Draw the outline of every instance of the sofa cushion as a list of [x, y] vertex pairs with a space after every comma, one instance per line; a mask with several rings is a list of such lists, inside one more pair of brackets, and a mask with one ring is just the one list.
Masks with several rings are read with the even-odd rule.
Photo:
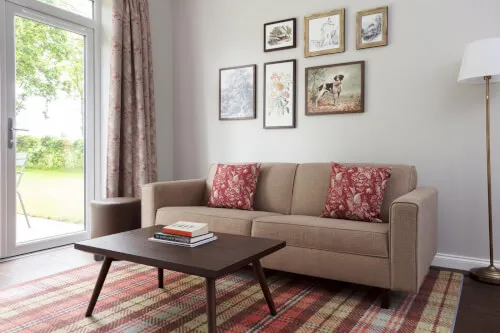
[[[254, 201], [254, 209], [260, 211], [276, 212], [282, 214], [290, 214], [292, 195], [296, 169], [298, 164], [292, 163], [262, 163], [260, 169]], [[207, 203], [212, 189], [212, 185], [218, 164], [211, 164], [206, 181], [205, 204]]]
[[390, 168], [382, 168], [354, 167], [348, 168], [336, 163], [331, 163], [331, 169], [330, 184], [322, 217], [353, 220], [368, 222], [382, 222], [380, 218], [380, 212], [384, 194], [388, 179], [390, 175]]
[[377, 223], [363, 222], [296, 215], [283, 215], [279, 216], [274, 216], [260, 217], [255, 219], [252, 226], [252, 236], [284, 240], [287, 242], [287, 246], [291, 246], [345, 253], [378, 257], [388, 258], [389, 250], [388, 238], [389, 224], [383, 223]]
[[257, 211], [248, 211], [219, 208], [213, 208], [202, 206], [186, 206], [184, 207], [164, 207], [157, 210], [156, 221], [156, 225], [169, 225], [181, 220], [188, 221], [208, 223], [209, 230], [213, 232], [218, 232], [250, 236], [252, 221], [256, 218], [265, 216], [280, 215], [276, 213]]
[[[301, 215], [320, 216], [323, 210], [328, 191], [331, 168], [330, 163], [305, 163], [299, 165], [296, 172], [293, 192], [291, 212], [292, 215]], [[389, 222], [389, 209], [392, 202], [399, 197], [415, 189], [417, 184], [417, 174], [414, 166], [404, 165], [378, 164], [363, 164], [341, 163], [341, 165], [348, 167], [360, 166], [371, 167], [386, 167], [391, 168], [391, 176], [388, 180], [380, 215], [383, 222]]]
[[255, 163], [253, 164], [233, 165], [219, 164], [214, 178], [211, 193], [208, 202], [208, 207], [223, 208], [231, 208], [245, 210], [253, 210], [255, 192], [260, 168], [259, 164]]

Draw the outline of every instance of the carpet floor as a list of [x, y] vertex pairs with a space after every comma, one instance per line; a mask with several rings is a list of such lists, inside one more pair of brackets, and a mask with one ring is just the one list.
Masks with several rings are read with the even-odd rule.
[[[217, 280], [217, 332], [452, 332], [462, 287], [463, 276], [459, 273], [431, 270], [418, 294], [394, 293], [390, 309], [384, 310], [379, 307], [381, 294], [379, 289], [279, 272], [269, 272], [267, 278], [278, 312], [277, 316], [271, 317], [259, 285], [254, 278], [251, 269], [245, 269]], [[92, 317], [86, 319], [84, 315], [101, 265], [93, 264], [5, 289], [0, 291], [0, 333], [24, 332], [206, 332], [205, 298], [204, 279], [171, 271], [165, 271], [165, 289], [157, 289], [157, 272], [155, 268], [124, 262], [114, 262], [109, 273]]]

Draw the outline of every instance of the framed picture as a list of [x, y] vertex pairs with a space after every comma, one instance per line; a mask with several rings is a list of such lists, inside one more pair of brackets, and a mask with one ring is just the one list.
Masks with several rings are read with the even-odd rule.
[[306, 82], [306, 115], [316, 115], [364, 112], [364, 60], [357, 62], [353, 62], [306, 68], [305, 72]]
[[275, 128], [296, 128], [296, 60], [287, 60], [285, 61], [272, 62], [264, 64], [264, 128], [268, 129]]
[[292, 18], [288, 19], [264, 24], [264, 51], [268, 52], [294, 48], [296, 47], [296, 18]]
[[345, 51], [344, 16], [345, 9], [339, 9], [334, 11], [306, 16], [305, 19], [305, 57], [309, 57], [337, 53]]
[[219, 120], [231, 120], [256, 119], [256, 65], [247, 65], [245, 66], [223, 68], [219, 70]]
[[374, 47], [385, 46], [388, 44], [388, 6], [358, 12], [357, 17], [356, 48], [361, 49]]

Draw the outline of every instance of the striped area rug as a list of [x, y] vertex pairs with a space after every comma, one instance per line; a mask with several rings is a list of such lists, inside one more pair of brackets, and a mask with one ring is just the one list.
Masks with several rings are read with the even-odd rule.
[[[434, 332], [451, 332], [454, 323], [463, 279], [462, 274], [443, 271], [431, 271], [419, 294], [394, 293], [391, 309], [385, 310], [379, 307], [380, 290], [372, 288], [277, 272], [270, 272], [267, 279], [277, 307], [278, 315], [274, 317], [270, 316], [259, 285], [254, 278], [251, 269], [244, 269], [217, 281], [217, 320], [218, 332]], [[157, 274], [155, 268], [123, 262], [114, 262], [92, 317], [85, 319], [84, 314], [100, 268], [100, 264], [94, 264], [6, 289], [0, 291], [0, 333], [61, 332], [206, 332], [205, 297], [203, 278], [165, 271], [165, 290], [157, 289]]]

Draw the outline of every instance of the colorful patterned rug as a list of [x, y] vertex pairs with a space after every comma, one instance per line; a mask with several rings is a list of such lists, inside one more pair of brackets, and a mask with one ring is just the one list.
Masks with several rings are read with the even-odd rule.
[[[253, 277], [251, 269], [245, 269], [217, 281], [217, 317], [218, 332], [428, 332], [452, 332], [460, 296], [463, 276], [458, 273], [432, 270], [418, 294], [394, 293], [391, 309], [385, 310], [379, 307], [380, 290], [372, 288], [278, 272], [269, 272], [267, 279], [278, 310], [278, 316], [270, 316], [259, 285]], [[157, 289], [157, 272], [155, 268], [123, 262], [114, 262], [91, 318], [85, 318], [84, 314], [100, 268], [100, 264], [94, 264], [6, 289], [0, 291], [0, 333], [24, 332], [206, 332], [205, 298], [204, 279], [165, 270], [165, 290]]]

